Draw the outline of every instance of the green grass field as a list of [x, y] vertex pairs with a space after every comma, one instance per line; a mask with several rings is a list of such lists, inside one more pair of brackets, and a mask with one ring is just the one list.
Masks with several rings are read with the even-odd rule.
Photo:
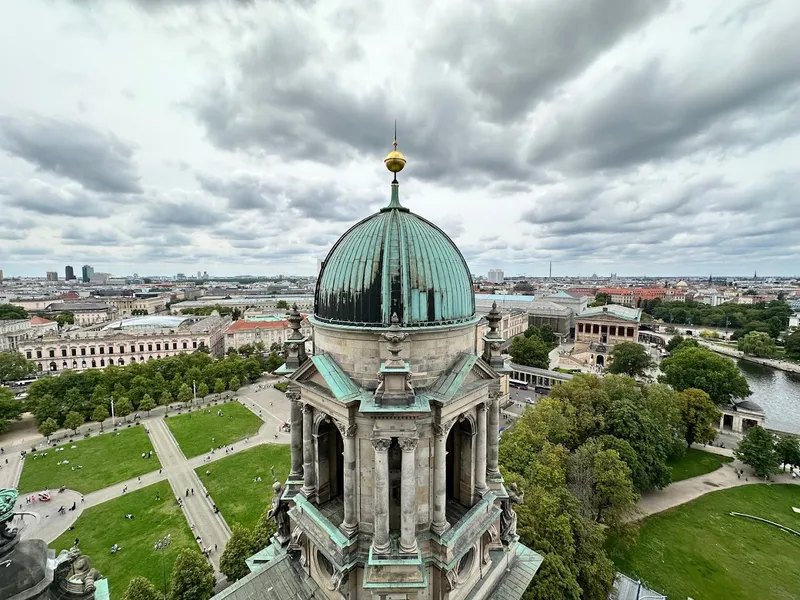
[[[47, 488], [54, 489], [64, 486], [85, 494], [158, 469], [162, 466], [154, 453], [152, 458], [142, 459], [141, 454], [154, 449], [142, 425], [129, 428], [66, 444], [35, 453], [29, 453], [26, 457], [18, 488], [22, 494]], [[65, 459], [69, 463], [59, 465]], [[55, 451], [62, 447], [64, 451]]]
[[610, 539], [608, 545], [609, 553], [617, 568], [628, 575], [642, 580], [655, 590], [665, 594], [671, 599], [693, 598], [700, 600], [800, 599], [800, 538], [763, 523], [728, 515], [731, 510], [771, 520], [800, 532], [800, 514], [792, 512], [792, 507], [800, 507], [800, 486], [757, 484], [712, 492], [693, 501], [643, 520], [637, 541], [627, 548], [617, 539]]
[[[65, 532], [50, 545], [57, 553], [72, 546], [74, 539], [78, 538], [81, 551], [91, 557], [94, 566], [108, 579], [112, 598], [121, 598], [131, 579], [138, 574], [148, 578], [159, 590], [163, 589], [162, 562], [161, 553], [154, 550], [155, 541], [169, 534], [172, 542], [164, 552], [168, 578], [173, 563], [182, 548], [197, 548], [190, 530], [167, 481], [162, 481], [91, 508], [86, 509], [76, 522], [74, 530]], [[116, 543], [122, 550], [112, 555], [109, 548]], [[132, 521], [123, 517], [130, 512], [135, 517]], [[161, 499], [156, 501], [157, 491]]]
[[709, 473], [714, 471], [724, 464], [732, 462], [734, 458], [711, 453], [698, 449], [690, 448], [686, 452], [680, 459], [668, 461], [667, 464], [671, 469], [672, 477], [672, 481], [675, 482]]
[[[166, 423], [177, 441], [186, 458], [190, 458], [209, 452], [211, 448], [230, 444], [256, 434], [263, 423], [261, 419], [238, 402], [234, 401], [210, 407], [166, 419]], [[222, 417], [217, 416], [218, 409], [224, 413]]]
[[[270, 467], [274, 466], [278, 481], [285, 482], [290, 468], [290, 447], [286, 445], [262, 444], [196, 469], [198, 475], [229, 525], [237, 523], [249, 528], [255, 525], [267, 504], [271, 502], [273, 493], [271, 488], [273, 481]], [[257, 483], [252, 480], [260, 476], [263, 480]], [[206, 470], [210, 471], [210, 475], [206, 475]]]

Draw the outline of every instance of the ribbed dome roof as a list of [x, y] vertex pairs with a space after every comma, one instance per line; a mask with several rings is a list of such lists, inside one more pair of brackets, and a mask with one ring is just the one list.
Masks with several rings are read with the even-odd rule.
[[391, 203], [388, 207], [356, 224], [337, 241], [324, 261], [317, 281], [314, 316], [322, 322], [355, 326], [389, 327], [392, 313], [397, 313], [402, 326], [427, 326], [459, 323], [471, 319], [476, 311], [471, 275], [465, 260], [451, 239], [439, 228], [400, 205], [398, 198], [398, 185], [393, 182]]

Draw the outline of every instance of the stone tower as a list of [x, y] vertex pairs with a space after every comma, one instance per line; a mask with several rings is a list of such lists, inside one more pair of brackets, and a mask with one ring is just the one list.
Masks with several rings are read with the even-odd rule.
[[272, 545], [248, 561], [255, 572], [222, 596], [244, 597], [251, 586], [284, 587], [301, 598], [392, 600], [443, 600], [521, 597], [542, 559], [518, 542], [513, 504], [522, 502], [522, 493], [506, 488], [498, 468], [500, 376], [503, 366], [496, 307], [489, 316], [490, 329], [478, 354], [474, 353], [477, 320], [470, 270], [457, 247], [442, 230], [400, 205], [396, 174], [406, 163], [396, 146], [384, 161], [394, 176], [389, 205], [349, 229], [331, 249], [319, 272], [313, 317], [315, 355], [292, 352], [282, 370], [291, 381], [286, 396], [291, 405], [291, 472], [285, 485], [277, 484], [273, 512], [278, 518], [278, 533]]

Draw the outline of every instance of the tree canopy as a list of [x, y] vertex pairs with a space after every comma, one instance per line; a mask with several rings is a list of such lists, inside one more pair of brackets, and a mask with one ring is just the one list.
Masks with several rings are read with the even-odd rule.
[[712, 426], [719, 421], [720, 413], [706, 392], [698, 389], [690, 388], [678, 393], [678, 403], [685, 434], [685, 438], [688, 448], [694, 443], [710, 443], [716, 438], [716, 431]]
[[29, 318], [28, 312], [24, 308], [10, 304], [6, 303], [0, 305], [0, 321], [5, 320], [20, 320]]
[[737, 348], [746, 354], [757, 357], [770, 358], [775, 356], [777, 350], [775, 343], [768, 333], [753, 331], [738, 339]]
[[500, 446], [500, 466], [507, 484], [518, 483], [525, 491], [525, 503], [515, 509], [518, 515], [518, 533], [526, 545], [543, 555], [544, 562], [524, 597], [529, 598], [606, 600], [616, 571], [604, 551], [605, 528], [621, 528], [641, 492], [663, 487], [670, 482], [666, 459], [683, 452], [683, 432], [678, 406], [678, 393], [663, 384], [643, 385], [626, 376], [608, 375], [601, 379], [593, 375], [578, 375], [529, 408], [517, 422], [502, 435]]
[[149, 580], [141, 576], [134, 576], [131, 580], [121, 600], [163, 600], [162, 595]]
[[658, 380], [668, 384], [678, 391], [694, 388], [705, 391], [716, 405], [722, 405], [730, 402], [735, 398], [743, 398], [751, 394], [747, 381], [740, 373], [732, 360], [714, 353], [706, 348], [694, 347], [680, 348], [661, 362], [660, 368], [663, 374]]
[[787, 355], [796, 358], [800, 358], [800, 328], [797, 328], [784, 338], [784, 348]]
[[642, 309], [656, 318], [672, 324], [680, 324], [705, 325], [715, 327], [726, 327], [738, 330], [739, 336], [753, 331], [765, 331], [775, 339], [785, 327], [792, 310], [786, 302], [781, 300], [749, 305], [726, 303], [715, 306], [687, 300], [683, 302], [652, 303], [643, 305]]
[[9, 426], [10, 420], [20, 420], [22, 412], [22, 403], [14, 398], [13, 394], [8, 388], [0, 387], [0, 432], [5, 431]]
[[759, 426], [753, 426], [748, 429], [744, 437], [739, 443], [738, 447], [733, 454], [742, 462], [752, 467], [755, 474], [760, 477], [764, 477], [777, 473], [780, 459], [776, 450], [774, 437], [770, 432]]
[[524, 335], [515, 337], [509, 347], [509, 353], [513, 362], [520, 365], [535, 367], [545, 369], [549, 368], [549, 353], [551, 349], [549, 345], [539, 337], [535, 335], [528, 337]]
[[169, 600], [208, 600], [213, 595], [215, 583], [214, 569], [197, 550], [185, 548], [181, 551], [173, 566], [169, 588]]
[[233, 582], [246, 576], [250, 571], [245, 561], [248, 557], [253, 555], [258, 549], [255, 545], [253, 532], [238, 523], [234, 523], [231, 529], [231, 536], [228, 540], [221, 556], [219, 564], [220, 572], [224, 574], [229, 582]]
[[653, 362], [647, 348], [640, 344], [633, 342], [624, 342], [615, 345], [610, 355], [611, 363], [607, 368], [608, 372], [615, 374], [626, 375], [633, 377], [643, 377], [653, 364]]
[[[37, 371], [36, 365], [31, 361], [26, 359], [24, 355], [18, 352], [13, 351], [11, 352], [0, 352], [0, 383], [16, 381], [23, 379]], [[1, 307], [6, 305], [0, 305]]]

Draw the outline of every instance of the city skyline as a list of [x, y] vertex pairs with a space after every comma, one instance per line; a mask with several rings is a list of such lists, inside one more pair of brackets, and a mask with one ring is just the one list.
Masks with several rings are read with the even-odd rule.
[[408, 165], [399, 178], [401, 203], [442, 227], [464, 253], [473, 274], [499, 268], [509, 275], [545, 276], [553, 260], [554, 277], [631, 272], [656, 277], [735, 273], [792, 276], [800, 265], [798, 170], [793, 157], [800, 151], [798, 7], [789, 0], [703, 3], [554, 2], [405, 4], [358, 12], [336, 3], [299, 3], [151, 0], [52, 3], [34, 0], [8, 8], [0, 25], [0, 67], [6, 92], [0, 100], [0, 267], [7, 277], [64, 273], [64, 265], [90, 264], [99, 272], [169, 274], [201, 268], [218, 276], [315, 272], [315, 264], [346, 229], [387, 203], [390, 187], [381, 159], [391, 147], [394, 119]]

